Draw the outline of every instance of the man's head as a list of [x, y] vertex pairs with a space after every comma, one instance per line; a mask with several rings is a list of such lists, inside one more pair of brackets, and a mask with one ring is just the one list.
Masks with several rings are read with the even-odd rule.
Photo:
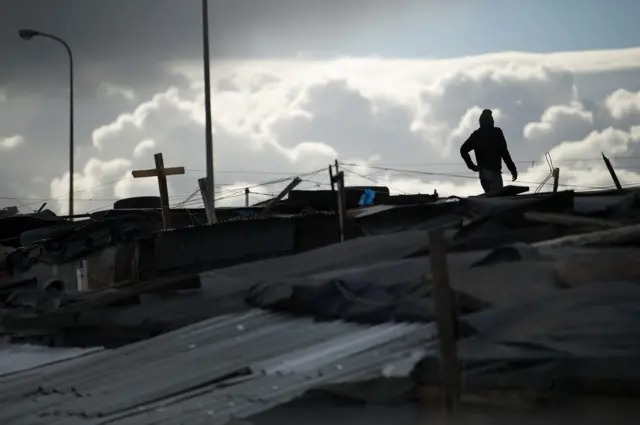
[[479, 119], [479, 123], [481, 127], [493, 127], [494, 125], [494, 120], [492, 115], [492, 111], [489, 109], [484, 109], [481, 114]]

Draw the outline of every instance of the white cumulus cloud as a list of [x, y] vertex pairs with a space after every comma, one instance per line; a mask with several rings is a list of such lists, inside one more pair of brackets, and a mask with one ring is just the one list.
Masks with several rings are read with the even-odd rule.
[[[639, 49], [543, 54], [505, 53], [447, 60], [406, 60], [345, 58], [323, 61], [303, 60], [225, 62], [214, 64], [212, 115], [216, 174], [220, 203], [244, 203], [243, 187], [261, 184], [258, 189], [265, 194], [276, 193], [287, 184], [287, 176], [327, 167], [335, 159], [356, 164], [346, 175], [348, 184], [385, 184], [395, 191], [467, 195], [481, 191], [476, 175], [467, 170], [456, 149], [475, 128], [481, 109], [492, 108], [498, 125], [503, 128], [522, 183], [534, 190], [549, 172], [543, 155], [548, 151], [561, 171], [561, 185], [579, 189], [612, 185], [600, 158], [601, 151], [614, 159], [623, 183], [640, 183], [640, 178], [626, 159], [638, 155], [638, 131], [628, 119], [638, 113], [638, 89], [614, 78], [617, 72], [637, 72], [640, 78]], [[182, 200], [197, 188], [197, 179], [205, 174], [204, 111], [200, 64], [171, 64], [168, 69], [191, 82], [185, 87], [173, 86], [139, 103], [93, 131], [93, 154], [76, 178], [78, 188], [122, 178], [118, 183], [97, 188], [92, 194], [106, 198], [158, 193], [155, 179], [126, 179], [131, 169], [153, 167], [150, 149], [163, 153], [166, 166], [185, 166], [188, 174], [169, 178], [171, 197]], [[302, 188], [328, 187], [328, 172], [305, 177]], [[590, 97], [592, 78], [609, 77], [606, 96]], [[66, 175], [58, 178], [51, 184], [51, 196], [64, 195]], [[252, 202], [264, 195], [252, 194]]]
[[154, 141], [150, 139], [147, 139], [142, 141], [136, 145], [133, 151], [133, 156], [137, 159], [141, 158], [146, 155], [147, 155], [154, 149], [156, 145]]
[[632, 116], [640, 117], [640, 91], [634, 93], [624, 89], [619, 89], [609, 95], [607, 98], [605, 103], [613, 118], [620, 120]]
[[16, 135], [9, 137], [0, 139], [0, 151], [9, 151], [14, 149], [18, 147], [24, 143], [24, 137], [20, 135]]

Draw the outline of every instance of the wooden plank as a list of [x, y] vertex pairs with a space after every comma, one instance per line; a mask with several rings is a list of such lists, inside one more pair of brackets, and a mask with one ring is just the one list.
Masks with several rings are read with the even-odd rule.
[[271, 208], [279, 202], [297, 186], [303, 181], [300, 178], [296, 176], [275, 198], [269, 201], [263, 209], [263, 214], [266, 214], [270, 212]]
[[169, 229], [171, 226], [170, 211], [169, 206], [168, 189], [162, 153], [158, 153], [154, 155], [156, 167], [158, 183], [160, 195], [162, 212], [163, 224], [163, 229]]
[[568, 214], [553, 213], [533, 212], [526, 212], [524, 215], [527, 220], [549, 224], [556, 224], [572, 226], [572, 225], [579, 226], [591, 226], [605, 228], [617, 228], [625, 225], [623, 223], [616, 221], [600, 219], [588, 217], [584, 217]]
[[[136, 170], [132, 171], [132, 177], [136, 178], [158, 177], [158, 169], [147, 169], [145, 170]], [[185, 174], [185, 167], [169, 167], [164, 169], [164, 176], [173, 175], [181, 175]]]
[[610, 161], [602, 152], [602, 157], [614, 183], [615, 187], [616, 186], [617, 190], [622, 190], [622, 187], [617, 176], [617, 174]]
[[640, 281], [640, 263], [638, 259], [640, 255], [640, 249], [634, 248], [612, 248], [600, 250], [595, 253], [584, 254], [579, 256], [560, 259], [555, 261], [553, 266], [555, 285], [566, 288], [571, 288], [586, 284], [602, 282], [628, 281], [635, 282]]
[[456, 313], [449, 280], [446, 249], [443, 229], [437, 229], [429, 233], [430, 243], [431, 274], [432, 278], [439, 342], [442, 379], [445, 395], [446, 410], [450, 414], [454, 413], [459, 403], [461, 386], [460, 381], [460, 372], [457, 354], [456, 337]]
[[640, 239], [640, 224], [636, 224], [612, 229], [602, 230], [593, 232], [567, 236], [559, 238], [538, 242], [531, 245], [538, 247], [550, 248], [555, 247], [586, 246], [618, 246], [637, 243]]

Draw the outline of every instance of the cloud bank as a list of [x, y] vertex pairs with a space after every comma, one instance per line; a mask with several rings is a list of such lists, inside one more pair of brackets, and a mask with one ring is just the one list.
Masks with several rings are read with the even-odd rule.
[[[243, 61], [215, 63], [212, 72], [216, 180], [220, 205], [244, 202], [244, 187], [253, 186], [251, 202], [259, 201], [285, 187], [287, 176], [324, 169], [337, 158], [343, 162], [349, 184], [386, 184], [395, 192], [432, 193], [435, 189], [442, 195], [468, 195], [481, 191], [475, 175], [465, 168], [458, 154], [459, 146], [476, 126], [481, 109], [494, 108], [497, 125], [502, 126], [520, 173], [520, 181], [534, 190], [550, 171], [543, 157], [547, 151], [561, 170], [561, 187], [583, 189], [613, 186], [599, 153], [612, 157], [623, 184], [640, 184], [635, 163], [640, 156], [640, 86], [629, 83], [631, 75], [640, 76], [640, 49], [624, 50], [543, 54], [504, 53], [445, 60], [391, 60], [371, 58], [342, 58], [331, 60]], [[184, 165], [188, 174], [169, 178], [170, 193], [175, 204], [183, 201], [197, 189], [197, 179], [204, 175], [204, 113], [200, 64], [184, 62], [166, 64], [167, 81], [174, 83], [145, 99], [137, 97], [134, 88], [124, 88], [116, 82], [102, 82], [99, 96], [120, 99], [124, 110], [93, 129], [90, 143], [82, 148], [76, 171], [77, 210], [86, 211], [111, 206], [115, 198], [158, 193], [154, 179], [130, 179], [131, 169], [153, 167], [153, 152], [163, 152], [166, 166]], [[58, 212], [65, 213], [68, 173], [58, 173], [42, 197], [56, 198], [55, 206]], [[327, 171], [305, 177], [304, 188], [327, 187]], [[196, 205], [200, 196], [194, 196], [186, 205]]]

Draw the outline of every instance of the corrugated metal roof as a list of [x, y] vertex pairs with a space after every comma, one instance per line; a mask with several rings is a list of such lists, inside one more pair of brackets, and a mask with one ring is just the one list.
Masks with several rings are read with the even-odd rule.
[[296, 398], [308, 390], [326, 384], [369, 379], [384, 375], [384, 370], [395, 362], [401, 362], [405, 356], [409, 357], [418, 341], [415, 337], [396, 342], [392, 347], [368, 350], [360, 354], [324, 364], [306, 372], [283, 375], [258, 375], [253, 379], [238, 384], [228, 388], [211, 389], [207, 392], [169, 405], [158, 404], [144, 412], [130, 412], [134, 415], [113, 422], [120, 425], [161, 424], [223, 424], [233, 418], [246, 418]]
[[[191, 225], [178, 228], [165, 229], [161, 229], [150, 232], [153, 234], [159, 234], [186, 231], [190, 229], [201, 229], [206, 227], [219, 226], [223, 224], [239, 222], [275, 221], [290, 221], [308, 219], [314, 218], [336, 216], [335, 212], [331, 211], [310, 211], [308, 212], [292, 213], [288, 214], [284, 213], [272, 213], [268, 215], [256, 215], [232, 217], [222, 221], [212, 224]], [[255, 209], [260, 212], [260, 207]], [[253, 207], [246, 207], [247, 209], [251, 209]]]
[[56, 348], [32, 345], [11, 345], [0, 346], [0, 375], [4, 380], [8, 375], [53, 363], [62, 361], [95, 352], [101, 350], [98, 348], [85, 349], [79, 348]]
[[[430, 336], [429, 325], [403, 324], [387, 324], [370, 327], [342, 322], [316, 322], [308, 318], [293, 318], [257, 310], [246, 313], [229, 315], [216, 318], [123, 348], [91, 355], [82, 362], [73, 362], [66, 367], [43, 368], [39, 374], [12, 380], [0, 390], [0, 423], [62, 423], [70, 423], [73, 418], [84, 418], [85, 423], [100, 423], [107, 418], [126, 417], [113, 423], [149, 424], [162, 423], [197, 423], [201, 417], [211, 422], [209, 411], [214, 412], [215, 420], [234, 415], [245, 417], [285, 401], [318, 384], [382, 374], [382, 365], [407, 352], [408, 348], [423, 346]], [[242, 370], [245, 376], [231, 378]]]
[[356, 218], [360, 218], [376, 214], [393, 209], [399, 208], [398, 206], [390, 205], [374, 205], [372, 206], [356, 210], [347, 211], [350, 215]]

